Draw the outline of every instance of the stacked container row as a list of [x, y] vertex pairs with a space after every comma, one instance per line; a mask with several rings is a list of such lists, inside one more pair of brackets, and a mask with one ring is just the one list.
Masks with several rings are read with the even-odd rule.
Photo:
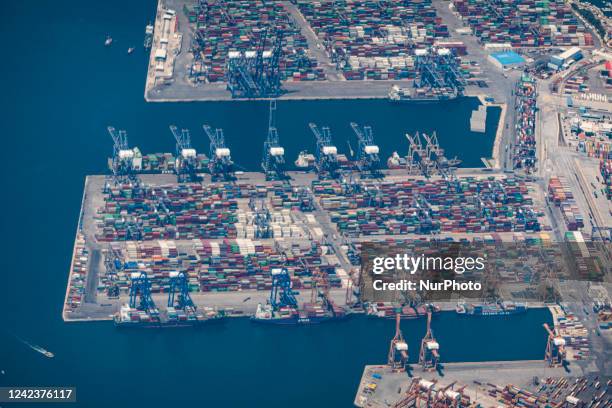
[[281, 1], [246, 0], [220, 1], [211, 2], [201, 1], [191, 6], [187, 5], [184, 10], [195, 30], [191, 48], [194, 58], [191, 70], [191, 76], [194, 80], [212, 83], [226, 81], [226, 70], [229, 52], [246, 52], [255, 50], [265, 40], [264, 49], [269, 51], [275, 42], [276, 36], [282, 34], [282, 54], [280, 62], [280, 71], [281, 79], [294, 81], [321, 80], [325, 79], [324, 70], [319, 67], [316, 59], [310, 56], [307, 41], [299, 26], [290, 15]]

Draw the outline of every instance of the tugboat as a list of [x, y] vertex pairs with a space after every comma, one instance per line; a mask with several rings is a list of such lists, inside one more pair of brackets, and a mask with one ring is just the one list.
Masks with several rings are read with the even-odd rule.
[[283, 325], [307, 325], [339, 320], [345, 319], [348, 315], [344, 309], [334, 304], [328, 296], [328, 284], [321, 274], [317, 276], [320, 283], [313, 285], [313, 298], [314, 302], [305, 304], [299, 309], [298, 302], [291, 289], [291, 282], [287, 269], [283, 268], [276, 268], [272, 270], [272, 286], [269, 300], [267, 304], [258, 304], [255, 315], [250, 320], [256, 323]]

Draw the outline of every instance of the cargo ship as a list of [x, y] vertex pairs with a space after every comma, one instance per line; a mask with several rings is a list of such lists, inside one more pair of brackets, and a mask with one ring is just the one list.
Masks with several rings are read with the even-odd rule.
[[428, 308], [432, 311], [433, 314], [437, 313], [441, 311], [440, 307], [433, 304], [425, 304], [414, 307], [412, 306], [401, 306], [388, 302], [377, 302], [375, 303], [368, 303], [365, 308], [367, 316], [378, 318], [384, 318], [391, 319], [395, 318], [397, 312], [399, 311], [401, 319], [415, 319], [426, 316]]
[[526, 305], [522, 303], [508, 302], [496, 302], [486, 303], [468, 304], [464, 302], [459, 302], [456, 308], [456, 312], [461, 315], [478, 316], [489, 316], [508, 315], [521, 314], [527, 312], [528, 309]]
[[[127, 150], [124, 154], [131, 159], [131, 165], [133, 173], [142, 174], [156, 174], [173, 173], [177, 165], [177, 158], [171, 153], [163, 153], [143, 154], [137, 146], [132, 149]], [[203, 154], [197, 154], [195, 160], [196, 171], [203, 172], [208, 170], [209, 158]], [[113, 170], [113, 160], [110, 156], [107, 161], [109, 170]]]
[[[387, 160], [387, 167], [390, 169], [399, 169], [406, 168], [408, 162], [406, 158], [399, 155], [398, 151], [394, 151], [391, 156]], [[441, 167], [449, 168], [450, 167], [457, 167], [463, 162], [456, 157], [452, 159], [448, 159], [444, 158], [441, 162]]]
[[395, 103], [431, 103], [441, 101], [456, 99], [459, 95], [456, 90], [449, 88], [432, 88], [428, 89], [420, 88], [401, 88], [394, 84], [388, 94], [388, 101]]
[[144, 46], [145, 50], [147, 50], [151, 48], [153, 39], [154, 27], [152, 24], [148, 24], [145, 29]]
[[[316, 161], [316, 157], [312, 154], [307, 151], [301, 151], [294, 163], [296, 167], [302, 170], [310, 170], [315, 168]], [[345, 169], [354, 168], [355, 166], [353, 162], [349, 160], [345, 154], [336, 154], [337, 163], [339, 168]]]
[[346, 319], [348, 315], [344, 309], [340, 307], [336, 307], [332, 310], [325, 310], [322, 306], [318, 305], [305, 304], [303, 309], [291, 307], [282, 307], [275, 311], [270, 304], [263, 304], [259, 303], [255, 315], [251, 317], [251, 321], [256, 323], [280, 325], [305, 325], [318, 324], [326, 322], [335, 321]]
[[197, 327], [221, 321], [225, 318], [225, 313], [211, 308], [205, 308], [203, 312], [196, 311], [196, 308], [187, 308], [183, 310], [170, 307], [164, 314], [160, 314], [158, 309], [147, 311], [140, 310], [133, 308], [126, 304], [122, 306], [120, 310], [114, 317], [114, 323], [116, 327], [124, 328], [128, 327], [139, 328], [155, 328], [178, 327]]

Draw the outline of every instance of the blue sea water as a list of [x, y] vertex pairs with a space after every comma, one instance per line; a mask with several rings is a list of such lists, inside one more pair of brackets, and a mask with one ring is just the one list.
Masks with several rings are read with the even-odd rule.
[[[174, 145], [168, 124], [191, 128], [195, 147], [206, 152], [208, 144], [200, 127], [204, 122], [223, 129], [237, 163], [249, 169], [258, 170], [262, 142], [267, 124], [265, 103], [198, 103], [148, 104], [142, 99], [147, 58], [141, 47], [145, 24], [153, 18], [155, 1], [117, 1], [94, 2], [61, 0], [33, 2], [11, 2], [3, 5], [4, 20], [0, 28], [3, 40], [1, 128], [3, 148], [1, 180], [0, 263], [0, 371], [0, 385], [77, 386], [78, 407], [178, 406], [350, 407], [363, 365], [384, 362], [394, 322], [356, 318], [345, 323], [299, 328], [258, 327], [245, 320], [235, 320], [209, 330], [183, 330], [128, 332], [117, 331], [108, 323], [65, 324], [60, 316], [85, 175], [103, 173], [111, 145], [106, 126], [128, 129], [131, 142], [145, 152], [173, 151]], [[279, 102], [279, 132], [291, 160], [301, 150], [315, 146], [306, 124], [311, 121], [331, 126], [338, 147], [347, 152], [346, 139], [351, 136], [349, 121], [363, 121], [373, 126], [385, 159], [393, 150], [406, 150], [405, 132], [436, 130], [449, 156], [459, 155], [469, 167], [480, 165], [480, 156], [490, 156], [497, 114], [490, 115], [487, 135], [469, 133], [469, 112], [479, 104], [473, 98], [438, 106], [393, 106], [384, 101]], [[484, 319], [466, 319], [447, 312], [434, 319], [434, 331], [442, 345], [442, 361], [541, 359], [545, 340], [541, 322], [551, 319], [547, 311], [533, 311], [524, 316]], [[424, 331], [423, 320], [401, 323], [413, 351]], [[57, 358], [47, 359], [17, 341], [14, 334], [53, 351]], [[102, 46], [107, 33], [115, 38], [111, 48]], [[126, 55], [129, 46], [137, 47], [134, 55]]]

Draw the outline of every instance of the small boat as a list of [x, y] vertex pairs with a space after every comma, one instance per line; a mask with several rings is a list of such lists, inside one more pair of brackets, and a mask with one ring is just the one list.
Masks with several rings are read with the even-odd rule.
[[127, 52], [128, 54], [132, 54], [134, 52], [135, 48], [133, 47], [129, 47]]
[[16, 336], [15, 336], [18, 340], [32, 349], [42, 354], [46, 357], [49, 358], [53, 358], [55, 354], [47, 350], [40, 346], [32, 344]]
[[104, 45], [108, 47], [109, 46], [111, 45], [113, 41], [112, 37], [111, 37], [107, 35]]

